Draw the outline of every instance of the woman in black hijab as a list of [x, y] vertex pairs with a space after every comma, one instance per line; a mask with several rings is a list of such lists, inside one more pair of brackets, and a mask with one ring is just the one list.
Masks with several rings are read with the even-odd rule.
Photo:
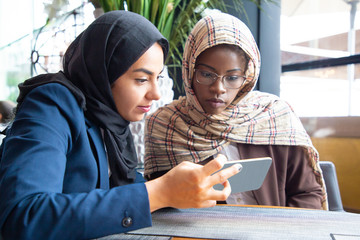
[[[151, 23], [139, 15], [123, 11], [114, 11], [103, 15], [92, 23], [69, 47], [64, 57], [63, 72], [41, 75], [30, 79], [19, 85], [20, 91], [15, 119], [8, 131], [0, 150], [0, 220], [1, 236], [5, 239], [89, 239], [151, 226], [151, 211], [165, 207], [187, 208], [192, 207], [209, 207], [215, 205], [216, 200], [225, 200], [230, 192], [230, 187], [226, 179], [239, 171], [235, 167], [225, 170], [220, 174], [211, 175], [222, 167], [224, 160], [221, 156], [205, 166], [188, 163], [181, 164], [164, 176], [153, 181], [146, 182], [136, 170], [137, 161], [136, 154], [128, 125], [130, 121], [139, 121], [150, 108], [152, 101], [160, 99], [157, 82], [168, 50], [168, 44], [166, 40]], [[223, 191], [215, 191], [212, 186], [225, 181]]]

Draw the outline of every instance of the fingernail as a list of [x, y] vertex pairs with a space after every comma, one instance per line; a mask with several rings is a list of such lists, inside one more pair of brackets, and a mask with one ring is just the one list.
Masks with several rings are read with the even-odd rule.
[[242, 171], [243, 166], [240, 164], [236, 164], [233, 166], [236, 166], [240, 173], [241, 169]]

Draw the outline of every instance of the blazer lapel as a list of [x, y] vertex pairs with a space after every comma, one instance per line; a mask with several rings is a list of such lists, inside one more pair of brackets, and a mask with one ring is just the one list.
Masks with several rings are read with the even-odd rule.
[[87, 124], [88, 128], [87, 130], [89, 138], [89, 141], [93, 143], [92, 146], [92, 150], [94, 154], [98, 164], [99, 170], [99, 181], [100, 179], [99, 187], [102, 189], [109, 189], [109, 180], [108, 169], [107, 156], [105, 151], [105, 147], [103, 142], [100, 130], [90, 122], [87, 119]]

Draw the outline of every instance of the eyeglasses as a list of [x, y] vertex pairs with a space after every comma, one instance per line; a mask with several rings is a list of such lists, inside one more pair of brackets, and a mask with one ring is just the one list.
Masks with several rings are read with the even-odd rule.
[[233, 74], [235, 75], [226, 75], [220, 76], [215, 73], [204, 70], [198, 69], [194, 69], [195, 73], [196, 81], [201, 84], [206, 85], [212, 85], [219, 78], [221, 78], [225, 88], [234, 89], [238, 89], [244, 84], [246, 77], [244, 76]]

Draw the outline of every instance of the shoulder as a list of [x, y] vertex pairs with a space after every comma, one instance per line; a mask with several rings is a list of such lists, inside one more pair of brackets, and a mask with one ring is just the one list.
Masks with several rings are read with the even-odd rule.
[[186, 126], [189, 121], [191, 121], [190, 116], [188, 112], [188, 108], [184, 105], [186, 104], [185, 99], [181, 98], [183, 99], [175, 100], [171, 103], [167, 104], [164, 106], [159, 108], [153, 113], [146, 118], [146, 131], [147, 135], [160, 134], [158, 135], [162, 136], [170, 129], [174, 130], [183, 126]]
[[237, 106], [244, 112], [260, 112], [264, 113], [269, 114], [270, 118], [275, 118], [279, 121], [283, 121], [285, 124], [292, 122], [296, 123], [296, 125], [301, 125], [300, 121], [292, 106], [285, 100], [273, 94], [257, 91], [251, 91]]
[[278, 96], [270, 93], [258, 91], [252, 91], [247, 94], [241, 102], [243, 103], [258, 104], [262, 105], [277, 104], [290, 105], [283, 99], [282, 99]]
[[25, 120], [26, 122], [31, 121], [32, 123], [43, 124], [60, 130], [70, 128], [72, 133], [78, 132], [80, 128], [84, 127], [85, 121], [84, 112], [75, 97], [68, 88], [58, 83], [49, 83], [37, 87], [31, 90], [25, 97], [21, 105], [16, 114], [15, 120]]
[[53, 99], [49, 102], [57, 103], [55, 102], [68, 103], [78, 105], [75, 97], [68, 88], [63, 85], [59, 83], [49, 83], [37, 87], [30, 91], [28, 94], [25, 99], [28, 98], [44, 98]]
[[185, 107], [184, 108], [185, 100], [182, 96], [181, 98], [172, 102], [161, 107], [160, 107], [147, 117], [148, 122], [149, 121], [164, 121], [169, 122], [167, 121], [171, 118], [175, 118], [187, 115], [184, 111]]
[[63, 112], [68, 112], [72, 114], [78, 114], [82, 112], [81, 107], [75, 97], [68, 88], [58, 83], [49, 83], [37, 87], [31, 90], [24, 99], [24, 100], [19, 110], [20, 112], [24, 107], [25, 109], [29, 108], [29, 105], [35, 109], [39, 109], [44, 108], [48, 109], [55, 108]]

